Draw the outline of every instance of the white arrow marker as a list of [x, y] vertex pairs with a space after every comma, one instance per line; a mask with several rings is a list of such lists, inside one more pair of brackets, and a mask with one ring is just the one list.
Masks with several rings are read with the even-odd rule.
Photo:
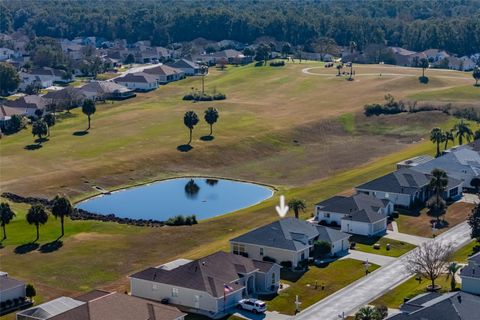
[[289, 209], [289, 207], [285, 205], [285, 199], [283, 195], [281, 195], [280, 198], [280, 206], [276, 206], [276, 210], [278, 214], [281, 218], [285, 217]]

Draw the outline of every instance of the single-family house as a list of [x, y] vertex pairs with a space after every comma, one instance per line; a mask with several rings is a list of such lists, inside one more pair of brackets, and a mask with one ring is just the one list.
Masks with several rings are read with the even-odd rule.
[[86, 95], [78, 88], [69, 86], [59, 90], [55, 91], [51, 91], [42, 96], [42, 97], [46, 99], [49, 107], [51, 106], [57, 108], [61, 108], [59, 109], [65, 108], [70, 109], [76, 107], [81, 106], [86, 98]]
[[212, 64], [221, 63], [219, 62], [224, 62], [228, 64], [245, 64], [249, 63], [253, 61], [253, 57], [251, 56], [245, 56], [242, 52], [232, 49], [228, 49], [216, 52], [215, 52], [208, 55], [205, 55], [213, 58]]
[[404, 66], [411, 66], [413, 58], [416, 53], [416, 52], [399, 47], [389, 47], [389, 48], [393, 54], [394, 59], [397, 65]]
[[115, 292], [110, 292], [99, 290], [95, 290], [75, 298], [63, 297], [35, 306], [17, 313], [17, 320], [122, 320], [183, 320], [186, 314], [171, 306], [167, 306], [162, 304]]
[[167, 63], [166, 65], [167, 65], [173, 68], [179, 69], [184, 72], [184, 74], [188, 76], [199, 75], [201, 74], [201, 70], [200, 65], [192, 61], [185, 59], [181, 59], [174, 62]]
[[0, 131], [4, 132], [9, 130], [8, 129], [9, 123], [11, 119], [14, 115], [20, 116], [24, 116], [25, 115], [23, 111], [19, 109], [15, 108], [13, 108], [0, 104]]
[[294, 218], [288, 217], [258, 228], [230, 240], [231, 252], [244, 256], [259, 260], [267, 259], [282, 263], [288, 262], [293, 267], [297, 267], [299, 263], [313, 257], [314, 245], [315, 241], [327, 241], [331, 246], [331, 255], [342, 254], [348, 250], [349, 246], [349, 235], [343, 232], [327, 227], [313, 224], [306, 221]]
[[5, 61], [11, 58], [14, 58], [15, 56], [15, 51], [8, 48], [2, 48], [4, 47], [0, 48], [0, 61]]
[[476, 63], [466, 56], [460, 57], [454, 57], [452, 56], [448, 58], [448, 68], [453, 70], [464, 71], [469, 71], [473, 70], [476, 66]]
[[115, 82], [126, 87], [131, 90], [144, 92], [153, 90], [158, 88], [159, 85], [155, 76], [142, 72], [136, 73], [128, 73], [121, 77], [113, 79]]
[[84, 94], [87, 99], [96, 100], [104, 100], [108, 99], [111, 100], [122, 100], [137, 96], [134, 91], [120, 84], [118, 84], [112, 81], [92, 81], [79, 88], [82, 93]]
[[47, 88], [53, 85], [53, 77], [46, 77], [33, 74], [26, 72], [20, 71], [22, 72], [19, 72], [20, 83], [19, 88], [20, 90], [25, 91], [28, 86], [31, 85], [35, 85], [39, 87], [40, 88]]
[[438, 49], [428, 49], [420, 53], [425, 54], [425, 56], [431, 63], [435, 63], [449, 58], [450, 56], [446, 51]]
[[[356, 187], [356, 192], [374, 196], [379, 199], [385, 199], [389, 200], [396, 206], [409, 208], [416, 204], [424, 204], [430, 197], [432, 193], [429, 187], [430, 175], [429, 175], [433, 168], [426, 173], [417, 170], [421, 165], [411, 168], [402, 168]], [[455, 199], [461, 196], [462, 190], [463, 182], [449, 175], [448, 184], [443, 196], [446, 199]]]
[[380, 235], [385, 233], [387, 229], [387, 221], [388, 217], [393, 211], [393, 204], [390, 200], [384, 199], [379, 199], [373, 196], [360, 193], [353, 196], [346, 197], [344, 196], [335, 196], [316, 204], [315, 209], [315, 221], [330, 224], [334, 224], [341, 227], [341, 231], [348, 233], [369, 236]]
[[19, 98], [15, 100], [8, 100], [4, 102], [4, 105], [19, 110], [24, 115], [30, 117], [34, 117], [37, 110], [41, 110], [42, 113], [47, 111], [48, 100], [41, 96], [37, 95], [27, 95]]
[[150, 68], [146, 68], [142, 71], [145, 73], [155, 76], [159, 84], [165, 84], [185, 78], [185, 74], [182, 70], [171, 67], [170, 66], [161, 64]]
[[192, 261], [181, 259], [156, 267], [146, 269], [130, 276], [130, 289], [133, 296], [139, 297], [155, 301], [166, 301], [177, 306], [185, 311], [205, 315], [211, 318], [221, 318], [230, 309], [235, 307], [242, 298], [258, 294], [269, 294], [276, 293], [279, 287], [280, 265], [271, 262], [259, 261], [225, 252], [217, 252], [208, 256]]
[[37, 77], [43, 82], [46, 81], [58, 82], [63, 83], [68, 83], [73, 81], [75, 76], [67, 74], [67, 72], [63, 70], [58, 69], [46, 68], [36, 68], [27, 72], [30, 76]]
[[460, 291], [456, 292], [443, 293], [433, 292], [421, 294], [405, 302], [400, 308], [400, 313], [395, 314], [386, 318], [389, 320], [469, 320], [479, 319], [480, 297], [464, 292]]
[[468, 258], [468, 265], [461, 269], [460, 274], [461, 279], [462, 279], [461, 283], [461, 287], [462, 291], [467, 292], [473, 294], [480, 295], [480, 252]]
[[3, 303], [8, 300], [13, 301], [13, 299], [20, 299], [25, 298], [26, 290], [26, 284], [23, 282], [9, 276], [8, 273], [0, 271], [0, 302]]
[[433, 169], [438, 168], [444, 170], [450, 178], [463, 181], [463, 188], [472, 188], [471, 181], [476, 177], [480, 177], [480, 153], [474, 149], [474, 145], [466, 145], [468, 146], [456, 147], [451, 149], [444, 154], [432, 160], [414, 167], [412, 169], [419, 172], [429, 174]]

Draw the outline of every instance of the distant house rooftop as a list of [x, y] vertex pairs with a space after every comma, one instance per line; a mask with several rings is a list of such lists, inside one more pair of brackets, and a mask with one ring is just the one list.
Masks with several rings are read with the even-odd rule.
[[152, 83], [157, 82], [156, 78], [153, 75], [142, 72], [138, 72], [140, 73], [128, 73], [122, 77], [114, 79], [115, 82], [128, 82], [147, 83]]

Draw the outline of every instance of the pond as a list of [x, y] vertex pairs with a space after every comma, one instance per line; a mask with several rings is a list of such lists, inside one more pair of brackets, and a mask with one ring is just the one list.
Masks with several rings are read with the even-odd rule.
[[78, 203], [76, 207], [98, 214], [113, 214], [122, 218], [166, 220], [177, 215], [195, 215], [200, 220], [228, 213], [251, 206], [271, 197], [273, 193], [271, 188], [255, 184], [222, 179], [202, 178], [179, 178], [161, 181], [136, 187], [115, 191], [108, 195], [97, 196]]

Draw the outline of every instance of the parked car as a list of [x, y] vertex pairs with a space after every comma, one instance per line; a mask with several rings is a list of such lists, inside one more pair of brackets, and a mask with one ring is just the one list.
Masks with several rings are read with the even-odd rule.
[[254, 299], [244, 299], [240, 300], [238, 305], [241, 309], [255, 313], [264, 313], [266, 310], [266, 303], [260, 300]]

